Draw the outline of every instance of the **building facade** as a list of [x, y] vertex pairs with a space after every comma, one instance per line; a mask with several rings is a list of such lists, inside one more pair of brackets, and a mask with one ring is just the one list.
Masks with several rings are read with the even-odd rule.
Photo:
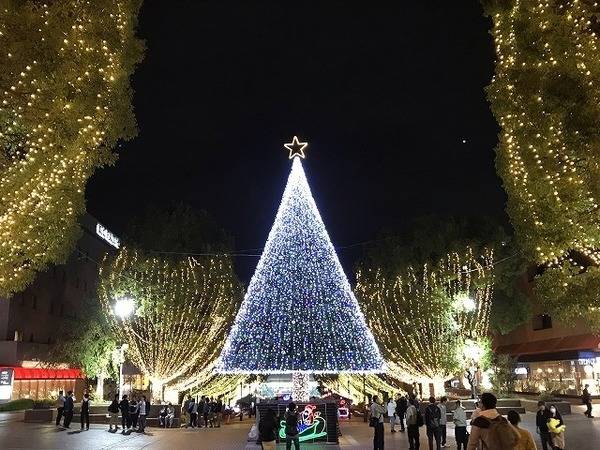
[[582, 321], [576, 321], [568, 324], [555, 322], [548, 314], [536, 313], [530, 321], [518, 327], [507, 335], [495, 337], [494, 344], [496, 353], [509, 355], [517, 360], [515, 372], [517, 376], [517, 391], [531, 393], [548, 392], [571, 397], [580, 396], [584, 385], [589, 383], [591, 395], [600, 396], [600, 336], [596, 334]]
[[[38, 275], [33, 283], [25, 290], [9, 299], [0, 299], [0, 370], [3, 374], [0, 389], [0, 401], [21, 398], [45, 399], [54, 397], [59, 389], [70, 390], [79, 390], [79, 385], [83, 386], [81, 371], [66, 366], [48, 370], [44, 361], [51, 347], [61, 337], [57, 334], [64, 319], [76, 319], [84, 315], [83, 307], [86, 299], [95, 298], [98, 278], [98, 265], [107, 253], [116, 252], [120, 244], [119, 239], [88, 213], [81, 218], [83, 233], [77, 243], [74, 251], [65, 264], [53, 266]], [[6, 386], [9, 381], [11, 386], [10, 398], [6, 398], [9, 390]]]

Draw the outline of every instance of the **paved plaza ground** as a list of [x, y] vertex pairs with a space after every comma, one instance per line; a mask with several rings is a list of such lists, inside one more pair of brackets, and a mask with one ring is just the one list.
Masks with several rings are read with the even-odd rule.
[[[22, 421], [22, 413], [0, 413], [0, 449], [5, 450], [17, 449], [70, 450], [99, 450], [103, 449], [186, 450], [202, 449], [211, 450], [239, 450], [254, 448], [246, 442], [246, 438], [252, 422], [248, 421], [232, 423], [219, 429], [197, 429], [193, 430], [179, 429], [164, 430], [153, 428], [148, 429], [146, 434], [132, 433], [128, 435], [109, 433], [104, 425], [92, 425], [89, 431], [79, 432], [79, 424], [73, 424], [73, 430], [60, 430], [51, 425], [41, 424], [27, 424]], [[565, 417], [567, 428], [566, 438], [568, 450], [600, 450], [600, 418], [591, 420], [583, 416], [581, 407], [574, 407], [574, 414]], [[372, 430], [363, 421], [353, 421], [341, 424], [340, 448], [351, 450], [368, 450], [372, 448]], [[405, 433], [391, 433], [386, 427], [386, 450], [399, 449], [409, 449]], [[530, 412], [523, 416], [525, 427], [534, 432], [535, 416]], [[302, 450], [334, 448], [333, 446], [301, 444]], [[453, 435], [453, 429], [449, 425], [448, 440], [451, 448], [456, 448]], [[421, 449], [428, 449], [423, 427], [421, 433]], [[595, 406], [596, 414], [600, 415], [600, 406]], [[278, 449], [286, 447], [279, 445]]]

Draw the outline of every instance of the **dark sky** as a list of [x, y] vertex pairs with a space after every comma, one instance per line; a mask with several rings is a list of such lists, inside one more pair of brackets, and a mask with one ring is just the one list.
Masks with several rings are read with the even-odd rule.
[[[279, 2], [159, 1], [146, 0], [141, 13], [139, 35], [146, 40], [147, 52], [133, 79], [139, 137], [120, 146], [117, 165], [99, 170], [87, 186], [88, 211], [117, 233], [148, 203], [162, 204], [178, 199], [210, 212], [235, 238], [237, 249], [262, 247], [274, 218], [290, 167], [283, 145], [295, 134], [309, 142], [305, 169], [319, 208], [335, 245], [346, 245], [374, 238], [381, 229], [400, 227], [406, 219], [429, 213], [503, 215], [505, 197], [493, 166], [497, 127], [482, 91], [493, 71], [493, 51], [488, 19], [484, 18], [478, 1], [442, 2], [395, 2], [395, 6], [347, 2]], [[347, 265], [349, 256], [341, 255]]]

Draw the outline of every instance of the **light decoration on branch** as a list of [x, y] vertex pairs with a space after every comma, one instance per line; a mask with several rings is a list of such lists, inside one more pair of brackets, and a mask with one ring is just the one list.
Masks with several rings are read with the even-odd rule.
[[0, 13], [0, 158], [0, 297], [6, 297], [25, 288], [47, 264], [64, 262], [72, 250], [80, 231], [77, 220], [85, 210], [84, 192], [87, 181], [97, 168], [115, 161], [116, 157], [111, 151], [119, 139], [130, 139], [137, 131], [131, 103], [132, 94], [129, 79], [136, 65], [141, 59], [143, 45], [134, 35], [140, 2], [136, 0], [100, 0], [88, 1], [66, 0], [51, 2], [16, 1], [2, 2]]
[[483, 339], [488, 336], [493, 280], [493, 251], [487, 250], [476, 259], [469, 247], [463, 255], [451, 252], [433, 268], [426, 264], [419, 270], [410, 268], [400, 275], [385, 275], [380, 271], [358, 271], [356, 291], [386, 361], [387, 369], [386, 373], [397, 380], [441, 383], [461, 371], [463, 342], [468, 338]]
[[493, 112], [501, 128], [497, 153], [497, 167], [508, 196], [508, 212], [519, 239], [528, 256], [547, 269], [536, 286], [537, 292], [563, 321], [582, 316], [597, 324], [600, 318], [597, 290], [600, 283], [600, 170], [600, 56], [600, 3], [586, 0], [548, 1], [515, 0], [510, 2], [486, 1], [486, 11], [493, 20], [493, 34], [497, 57], [495, 74], [487, 91]]
[[292, 398], [294, 401], [305, 402], [309, 400], [310, 396], [309, 374], [305, 373], [293, 373], [292, 376]]
[[[262, 255], [220, 357], [217, 368], [221, 373], [299, 373], [382, 372], [383, 360], [342, 268], [313, 198], [302, 166], [301, 157], [292, 159], [292, 167], [279, 209]], [[340, 333], [339, 324], [345, 328]]]
[[[227, 330], [230, 325], [239, 304], [240, 293], [230, 261], [227, 257], [195, 258], [172, 260], [146, 256], [135, 250], [123, 248], [116, 257], [107, 257], [100, 271], [99, 295], [105, 310], [110, 316], [110, 321], [116, 336], [123, 338], [128, 345], [127, 355], [143, 373], [147, 374], [157, 391], [168, 385], [181, 385], [195, 381], [199, 383], [209, 380], [216, 359], [222, 347]], [[134, 309], [133, 314], [114, 314], [125, 309]]]

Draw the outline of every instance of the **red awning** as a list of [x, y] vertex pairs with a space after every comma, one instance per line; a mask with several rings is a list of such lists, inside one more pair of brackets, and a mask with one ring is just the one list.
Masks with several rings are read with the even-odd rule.
[[83, 372], [79, 369], [64, 369], [42, 368], [9, 367], [14, 370], [14, 380], [32, 380], [55, 379], [84, 379]]

